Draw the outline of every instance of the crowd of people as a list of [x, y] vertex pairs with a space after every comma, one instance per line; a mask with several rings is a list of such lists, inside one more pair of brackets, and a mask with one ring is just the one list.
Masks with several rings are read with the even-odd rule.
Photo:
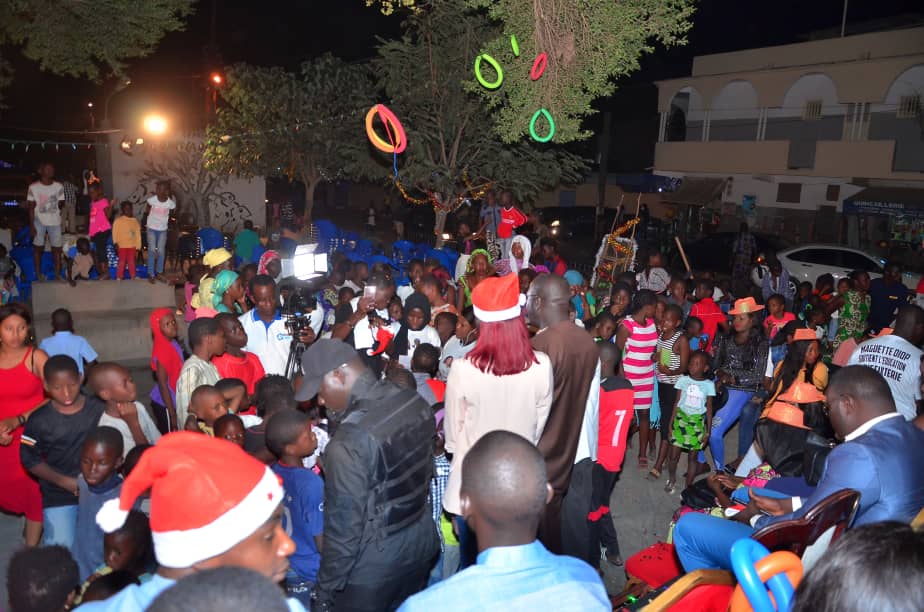
[[[889, 265], [882, 280], [858, 270], [836, 284], [829, 276], [789, 297], [775, 263], [762, 296], [733, 296], [706, 271], [672, 277], [655, 252], [603, 291], [567, 265], [549, 236], [530, 240], [515, 231], [529, 220], [506, 193], [486, 204], [476, 233], [467, 228], [460, 266], [452, 272], [435, 260], [411, 260], [403, 272], [331, 254], [329, 273], [306, 284], [283, 276], [283, 255], [272, 248], [250, 262], [260, 237], [248, 226], [234, 239], [235, 253], [215, 247], [189, 268], [184, 305], [150, 312], [152, 391], [141, 399], [129, 369], [100, 359], [63, 308], [52, 315], [53, 335], [36, 343], [30, 310], [20, 302], [0, 306], [0, 510], [25, 516], [24, 547], [11, 561], [8, 583], [12, 611], [78, 609], [90, 611], [194, 609], [191, 600], [213, 599], [246, 608], [245, 599], [262, 592], [261, 607], [283, 610], [465, 610], [548, 606], [568, 610], [611, 610], [598, 566], [623, 564], [609, 500], [632, 444], [637, 468], [678, 506], [672, 538], [683, 569], [728, 568], [731, 543], [768, 524], [797, 516], [842, 488], [860, 491], [856, 538], [845, 538], [830, 552], [863, 564], [850, 543], [879, 528], [896, 533], [924, 507], [924, 431], [920, 413], [924, 312], [900, 291], [901, 271]], [[821, 564], [817, 579], [833, 591], [838, 572]], [[815, 604], [826, 596], [810, 579], [801, 594]], [[148, 214], [149, 256], [163, 243]], [[737, 424], [736, 458], [726, 458], [726, 436]]]

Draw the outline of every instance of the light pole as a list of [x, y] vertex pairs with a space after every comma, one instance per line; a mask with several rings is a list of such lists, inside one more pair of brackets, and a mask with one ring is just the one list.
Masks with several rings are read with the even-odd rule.
[[104, 111], [103, 118], [100, 125], [105, 129], [110, 128], [109, 113], [109, 107], [111, 99], [118, 93], [122, 91], [132, 84], [131, 79], [126, 79], [117, 83], [112, 92], [106, 97], [104, 105]]

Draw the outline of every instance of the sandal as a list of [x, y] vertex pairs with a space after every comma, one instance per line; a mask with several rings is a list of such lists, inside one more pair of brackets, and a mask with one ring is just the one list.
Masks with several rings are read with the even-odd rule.
[[651, 468], [648, 475], [645, 477], [649, 481], [658, 481], [661, 475], [661, 471], [656, 468]]

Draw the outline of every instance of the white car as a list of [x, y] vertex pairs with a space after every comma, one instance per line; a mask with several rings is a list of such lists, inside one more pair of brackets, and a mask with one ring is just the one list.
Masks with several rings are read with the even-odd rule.
[[[852, 270], [866, 270], [872, 279], [881, 277], [886, 260], [846, 246], [823, 244], [807, 244], [780, 251], [776, 256], [795, 284], [807, 281], [814, 285], [817, 278], [826, 273], [831, 274], [835, 280], [848, 276]], [[903, 272], [903, 283], [914, 293], [921, 275]]]

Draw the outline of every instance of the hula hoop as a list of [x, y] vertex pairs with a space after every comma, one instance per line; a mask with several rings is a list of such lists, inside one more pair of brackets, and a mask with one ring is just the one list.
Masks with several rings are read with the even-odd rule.
[[[500, 87], [504, 78], [503, 70], [499, 63], [489, 54], [482, 54], [476, 57], [474, 67], [476, 79], [484, 87], [492, 90]], [[481, 72], [481, 61], [487, 62], [496, 72], [497, 76], [495, 81], [489, 82], [484, 78]]]
[[515, 57], [519, 57], [520, 53], [518, 42], [515, 35], [511, 35], [510, 40], [511, 46]]
[[[375, 104], [367, 113], [365, 119], [365, 124], [367, 136], [374, 147], [383, 152], [398, 154], [405, 151], [407, 144], [407, 139], [405, 131], [399, 120], [393, 112], [384, 105], [380, 104]], [[381, 121], [385, 124], [386, 130], [390, 138], [392, 133], [394, 134], [394, 143], [387, 142], [381, 139], [376, 133], [373, 128], [373, 120], [377, 114]]]
[[790, 551], [778, 551], [770, 554], [760, 543], [750, 539], [743, 539], [734, 543], [730, 556], [733, 569], [739, 583], [732, 596], [729, 609], [733, 612], [753, 611], [754, 612], [777, 612], [777, 610], [788, 610], [794, 594], [794, 589], [801, 580], [803, 571], [801, 560]]
[[536, 58], [530, 72], [530, 77], [532, 81], [538, 80], [543, 74], [547, 66], [547, 54], [542, 51]]
[[[530, 135], [536, 142], [543, 143], [551, 141], [555, 133], [556, 129], [555, 123], [553, 118], [549, 111], [544, 108], [541, 108], [535, 112], [530, 121], [529, 127]], [[549, 125], [549, 131], [547, 135], [543, 137], [539, 137], [535, 130], [536, 123], [540, 116], [544, 116]]]

